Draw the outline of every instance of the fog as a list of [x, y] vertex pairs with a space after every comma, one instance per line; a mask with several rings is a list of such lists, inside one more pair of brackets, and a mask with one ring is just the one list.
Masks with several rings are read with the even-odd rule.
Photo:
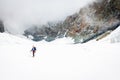
[[30, 27], [29, 25], [41, 25], [47, 23], [48, 21], [52, 22], [55, 21], [59, 21], [64, 20], [67, 16], [72, 14], [78, 11], [79, 11], [80, 8], [84, 6], [93, 1], [94, 0], [0, 0], [0, 19], [4, 22], [5, 28], [5, 29], [11, 33], [16, 34], [16, 33], [20, 34], [23, 33], [24, 30]]

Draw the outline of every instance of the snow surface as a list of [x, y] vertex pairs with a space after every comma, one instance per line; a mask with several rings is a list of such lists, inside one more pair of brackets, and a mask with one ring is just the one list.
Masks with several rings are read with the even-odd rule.
[[[120, 43], [108, 43], [106, 40], [97, 42], [98, 41], [93, 40], [87, 43], [83, 44], [73, 44], [71, 39], [68, 38], [58, 39], [52, 42], [47, 42], [43, 41], [39, 42], [33, 42], [33, 41], [18, 37], [5, 33], [0, 33], [0, 80], [120, 80], [120, 53], [119, 51], [120, 47]], [[33, 59], [32, 54], [30, 51], [32, 47], [33, 44], [37, 47], [37, 51], [34, 58]]]
[[120, 42], [120, 25], [116, 30], [112, 32], [109, 36], [102, 40], [103, 41], [107, 41], [113, 43]]

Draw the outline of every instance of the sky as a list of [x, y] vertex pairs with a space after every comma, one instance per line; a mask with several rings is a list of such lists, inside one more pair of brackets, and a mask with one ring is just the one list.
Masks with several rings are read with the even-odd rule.
[[24, 30], [30, 27], [27, 25], [36, 24], [44, 24], [48, 22], [49, 21], [57, 21], [64, 20], [66, 17], [67, 16], [72, 14], [78, 11], [79, 11], [80, 8], [84, 6], [93, 1], [94, 0], [0, 0], [0, 19], [3, 20], [5, 27], [5, 29], [12, 33], [23, 33]]

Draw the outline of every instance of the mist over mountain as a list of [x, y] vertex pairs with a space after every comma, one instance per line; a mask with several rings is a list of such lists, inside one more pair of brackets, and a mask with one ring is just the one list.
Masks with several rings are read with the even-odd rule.
[[[120, 1], [118, 0], [100, 0], [102, 1], [97, 1], [90, 5], [81, 9], [79, 12], [79, 13], [69, 16], [66, 20], [67, 23], [69, 28], [69, 31], [67, 36], [69, 36], [73, 38], [76, 44], [77, 43], [83, 43], [95, 38], [96, 38], [101, 35], [104, 34], [106, 35], [104, 37], [109, 34], [110, 34], [110, 32], [117, 28], [118, 26], [119, 28], [120, 22]], [[98, 38], [97, 40], [99, 40]]]
[[[118, 0], [98, 0], [100, 1], [96, 1], [91, 4], [88, 5], [80, 9], [80, 11], [75, 13], [74, 14], [67, 17], [64, 21], [55, 23], [51, 22], [50, 22], [45, 25], [41, 25], [41, 28], [38, 27], [40, 26], [35, 26], [35, 25], [31, 28], [25, 31], [25, 36], [29, 37], [29, 35], [33, 36], [33, 38], [32, 39], [36, 41], [44, 40], [48, 41], [52, 41], [58, 38], [67, 37], [71, 37], [74, 41], [76, 43], [83, 43], [95, 38], [96, 38], [98, 39], [95, 40], [99, 40], [108, 35], [115, 29], [120, 26], [120, 1]], [[97, 38], [100, 35], [104, 35], [101, 37]]]
[[6, 30], [11, 33], [16, 34], [22, 34], [24, 31], [25, 30], [29, 28], [30, 27], [32, 27], [29, 25], [41, 25], [45, 24], [49, 21], [51, 22], [64, 20], [66, 17], [67, 16], [73, 14], [75, 12], [79, 11], [80, 8], [93, 1], [94, 0], [0, 0], [0, 18], [3, 22], [5, 27], [5, 31]]
[[37, 1], [39, 0], [22, 0], [18, 1], [12, 0], [1, 0], [0, 5], [0, 13], [1, 25], [2, 27], [0, 28], [1, 32], [7, 31], [8, 32], [14, 34], [22, 34], [31, 39], [35, 41], [39, 41], [44, 40], [49, 42], [54, 40], [58, 38], [69, 37], [71, 37], [74, 41], [76, 43], [84, 43], [92, 39], [100, 40], [101, 39], [108, 35], [120, 25], [120, 1], [118, 0], [86, 0], [82, 1], [76, 0], [72, 1], [72, 0], [59, 1], [55, 0], [50, 1], [46, 0], [42, 1], [43, 0]]

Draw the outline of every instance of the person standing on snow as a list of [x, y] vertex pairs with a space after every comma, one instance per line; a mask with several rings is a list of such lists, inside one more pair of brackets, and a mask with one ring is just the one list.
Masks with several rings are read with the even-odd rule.
[[31, 50], [34, 58], [34, 55], [35, 57], [36, 48], [34, 45]]

